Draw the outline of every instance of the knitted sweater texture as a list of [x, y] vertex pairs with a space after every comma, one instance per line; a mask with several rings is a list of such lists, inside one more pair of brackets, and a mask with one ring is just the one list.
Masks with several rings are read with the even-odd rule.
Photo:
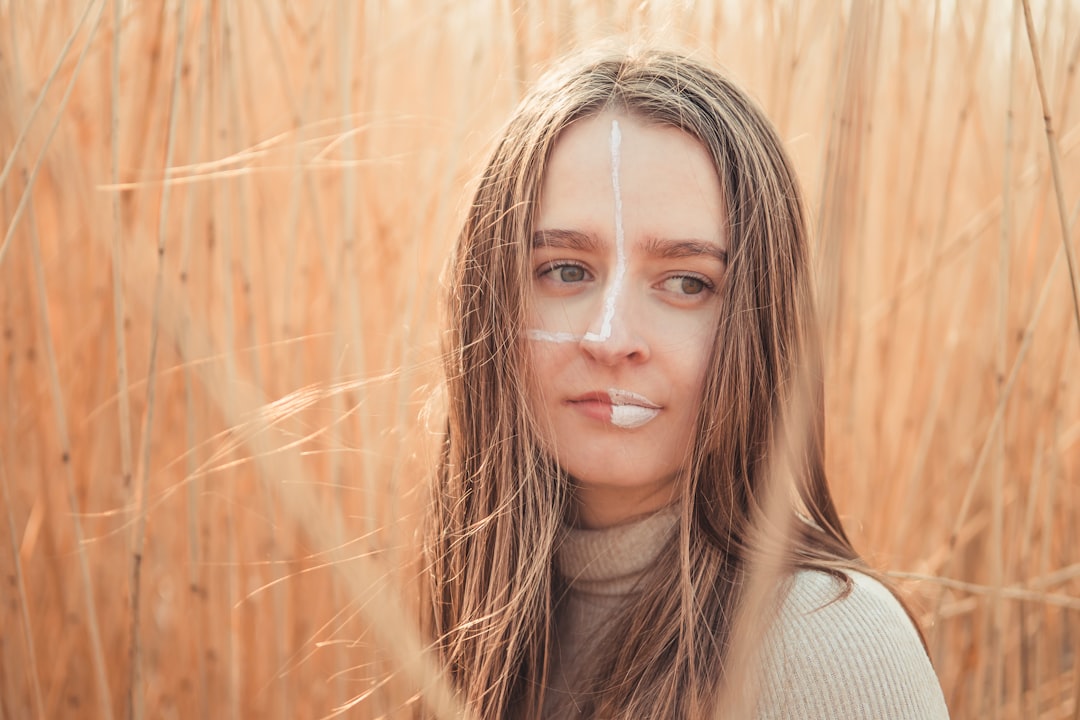
[[[860, 720], [940, 720], [949, 718], [940, 685], [912, 623], [898, 601], [884, 586], [866, 575], [852, 573], [853, 589], [840, 600], [842, 585], [836, 578], [817, 571], [796, 572], [775, 620], [767, 632], [759, 657], [759, 694], [755, 720], [823, 720], [837, 718]], [[677, 514], [669, 509], [628, 524], [601, 530], [572, 529], [557, 554], [556, 567], [570, 588], [559, 604], [551, 686], [545, 708], [547, 718], [577, 718], [575, 688], [589, 673], [588, 652], [603, 637], [616, 613], [636, 594], [635, 587], [674, 530]]]

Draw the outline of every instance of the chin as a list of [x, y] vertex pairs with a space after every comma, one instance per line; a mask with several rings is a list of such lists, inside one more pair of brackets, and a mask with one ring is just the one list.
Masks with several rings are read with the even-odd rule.
[[575, 487], [580, 488], [619, 492], [636, 495], [663, 492], [673, 484], [680, 471], [674, 468], [648, 467], [638, 463], [610, 463], [598, 468], [590, 463], [585, 466], [576, 466], [564, 467]]

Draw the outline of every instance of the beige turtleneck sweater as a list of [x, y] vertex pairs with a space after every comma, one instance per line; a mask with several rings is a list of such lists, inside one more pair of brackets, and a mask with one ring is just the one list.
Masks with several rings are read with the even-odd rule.
[[[866, 575], [852, 572], [853, 588], [849, 595], [837, 601], [842, 586], [835, 578], [817, 571], [798, 571], [761, 648], [756, 720], [825, 720], [834, 718], [876, 720], [935, 720], [949, 718], [940, 685], [916, 631], [899, 602], [884, 586]], [[631, 523], [601, 530], [570, 529], [556, 556], [556, 568], [569, 587], [559, 605], [552, 679], [544, 712], [547, 718], [575, 718], [575, 687], [587, 674], [587, 652], [603, 635], [614, 614], [635, 594], [635, 585], [654, 560], [676, 526], [677, 512], [672, 507]]]

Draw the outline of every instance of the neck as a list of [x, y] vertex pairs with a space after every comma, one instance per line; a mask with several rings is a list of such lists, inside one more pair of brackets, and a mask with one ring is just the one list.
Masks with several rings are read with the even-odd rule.
[[649, 515], [673, 503], [678, 497], [673, 484], [666, 484], [641, 488], [631, 488], [608, 486], [585, 485], [575, 480], [574, 495], [575, 514], [571, 522], [573, 526], [584, 529], [601, 529], [622, 525], [644, 516]]

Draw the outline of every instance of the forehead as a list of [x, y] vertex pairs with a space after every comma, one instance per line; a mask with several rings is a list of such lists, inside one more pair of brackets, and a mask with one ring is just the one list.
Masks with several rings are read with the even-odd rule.
[[[666, 237], [694, 237], [723, 243], [723, 197], [714, 162], [703, 144], [689, 134], [672, 126], [650, 123], [624, 113], [604, 112], [574, 122], [560, 134], [549, 160], [542, 185], [538, 229], [571, 228], [604, 235], [612, 223], [616, 182], [619, 188], [628, 233]], [[617, 121], [619, 138], [613, 146], [612, 123]]]

